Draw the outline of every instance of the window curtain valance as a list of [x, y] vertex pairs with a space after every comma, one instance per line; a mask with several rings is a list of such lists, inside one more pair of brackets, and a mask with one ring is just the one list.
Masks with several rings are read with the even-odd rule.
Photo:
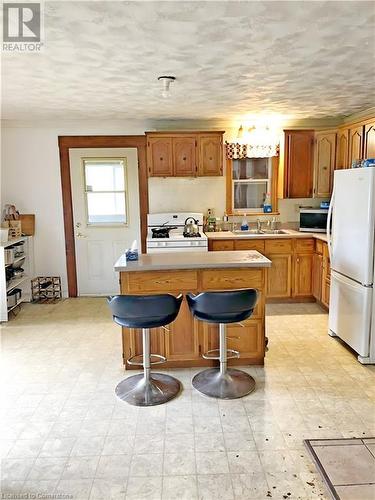
[[273, 145], [241, 144], [237, 142], [233, 143], [225, 142], [226, 150], [226, 155], [227, 159], [231, 159], [236, 160], [250, 158], [271, 157], [279, 155], [279, 145]]

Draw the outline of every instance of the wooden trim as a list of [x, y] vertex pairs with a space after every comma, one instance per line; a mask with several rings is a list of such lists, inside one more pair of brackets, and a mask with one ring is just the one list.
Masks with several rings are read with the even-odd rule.
[[64, 224], [68, 289], [69, 297], [77, 297], [77, 284], [76, 263], [72, 198], [69, 153], [69, 149], [74, 148], [137, 148], [138, 164], [139, 194], [141, 233], [141, 245], [142, 253], [146, 251], [147, 222], [148, 204], [148, 179], [146, 159], [146, 136], [142, 135], [128, 136], [122, 136], [59, 136], [58, 141], [60, 156], [60, 168], [62, 193]]
[[[272, 159], [272, 170], [271, 193], [272, 213], [256, 212], [248, 212], [246, 216], [273, 215], [279, 215], [278, 208], [278, 203], [277, 190], [278, 182], [279, 160], [279, 156], [273, 156]], [[226, 159], [226, 214], [233, 216], [240, 216], [244, 214], [244, 212], [232, 210], [233, 204], [233, 188], [232, 184], [233, 170], [233, 160], [229, 159]]]

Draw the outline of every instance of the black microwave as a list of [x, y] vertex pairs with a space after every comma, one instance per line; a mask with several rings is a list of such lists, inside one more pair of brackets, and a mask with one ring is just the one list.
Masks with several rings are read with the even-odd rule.
[[308, 232], [326, 232], [327, 225], [328, 209], [316, 208], [300, 208], [300, 226], [298, 230]]

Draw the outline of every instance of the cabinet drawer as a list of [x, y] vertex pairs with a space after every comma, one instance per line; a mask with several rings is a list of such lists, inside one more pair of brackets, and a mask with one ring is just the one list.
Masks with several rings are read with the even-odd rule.
[[314, 253], [315, 246], [315, 242], [312, 238], [310, 239], [296, 239], [295, 242], [295, 247], [296, 253], [303, 253], [301, 254], [310, 253]]
[[234, 250], [234, 241], [232, 240], [213, 240], [210, 245], [213, 251], [227, 251]]
[[319, 240], [316, 240], [315, 243], [315, 249], [316, 253], [320, 254], [321, 256], [323, 253], [323, 241]]
[[261, 253], [263, 253], [265, 248], [265, 244], [264, 240], [237, 240], [234, 242], [234, 246], [235, 250], [256, 250], [260, 252]]
[[275, 239], [271, 240], [266, 240], [265, 243], [265, 251], [266, 255], [269, 254], [276, 253], [274, 254], [288, 253], [292, 253], [292, 240], [290, 239]]
[[217, 269], [207, 270], [202, 272], [202, 290], [240, 289], [241, 288], [262, 288], [263, 284], [263, 271], [260, 269]]
[[129, 273], [128, 278], [128, 292], [159, 292], [188, 291], [197, 289], [197, 271], [182, 270], [180, 271], [166, 271], [144, 272], [139, 272]]

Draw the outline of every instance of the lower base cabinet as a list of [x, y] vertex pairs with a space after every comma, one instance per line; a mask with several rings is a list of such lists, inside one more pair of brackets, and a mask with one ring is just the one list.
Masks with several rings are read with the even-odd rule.
[[312, 295], [312, 288], [313, 258], [313, 254], [297, 254], [294, 258], [294, 278], [293, 297], [307, 297]]
[[272, 261], [272, 267], [267, 270], [266, 297], [269, 298], [287, 298], [292, 296], [292, 255], [282, 254], [270, 254], [266, 256]]
[[312, 286], [312, 290], [314, 298], [318, 301], [321, 301], [322, 297], [322, 287], [323, 265], [323, 257], [321, 254], [315, 253], [313, 257], [313, 263]]

